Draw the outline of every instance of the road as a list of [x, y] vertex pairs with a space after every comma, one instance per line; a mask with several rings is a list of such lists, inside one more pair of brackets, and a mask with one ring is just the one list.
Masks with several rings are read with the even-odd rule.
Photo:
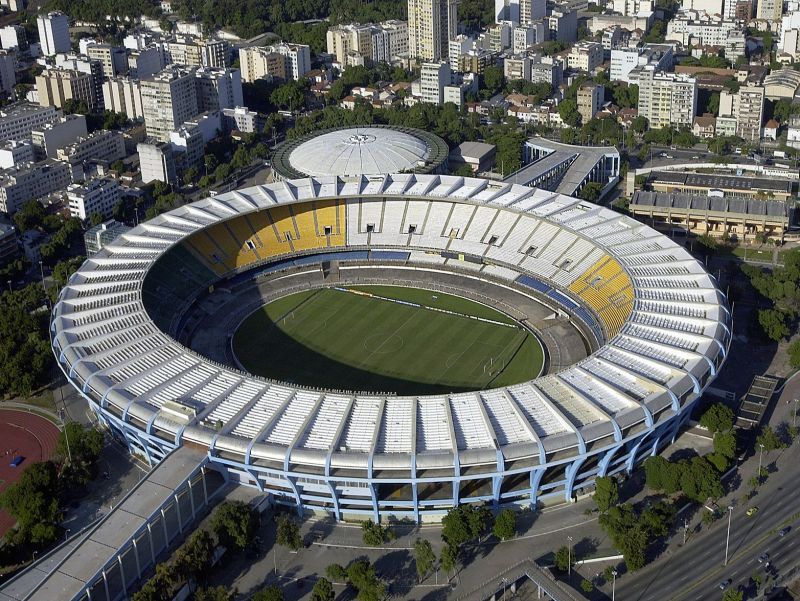
[[[770, 554], [771, 565], [779, 574], [800, 564], [800, 504], [797, 499], [797, 443], [788, 449], [764, 454], [763, 465], [775, 467], [755, 498], [743, 504], [741, 497], [745, 485], [718, 503], [721, 508], [732, 505], [728, 566], [724, 564], [728, 520], [724, 518], [719, 520], [708, 530], [690, 538], [685, 546], [678, 546], [680, 539], [673, 542], [672, 550], [654, 563], [640, 571], [617, 578], [616, 593], [626, 601], [695, 600], [721, 598], [720, 582], [730, 578], [733, 589], [740, 585], [746, 588], [752, 575], [759, 573], [764, 577], [765, 569], [756, 559], [763, 551]], [[800, 395], [800, 380], [789, 381], [775, 407], [772, 425], [783, 419], [790, 419], [789, 410], [794, 405], [785, 403]], [[741, 480], [745, 483], [757, 472], [758, 457], [751, 457], [740, 469]], [[791, 525], [791, 531], [783, 538], [778, 537], [776, 531], [787, 525]], [[760, 509], [753, 517], [746, 517], [746, 509], [755, 505]], [[755, 588], [750, 587], [750, 599]], [[665, 591], [671, 591], [666, 598]]]

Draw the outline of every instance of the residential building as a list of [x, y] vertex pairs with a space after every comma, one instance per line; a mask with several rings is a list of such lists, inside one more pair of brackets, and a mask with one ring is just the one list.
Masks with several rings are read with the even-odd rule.
[[581, 116], [583, 123], [586, 123], [592, 119], [603, 103], [604, 90], [603, 86], [594, 84], [583, 84], [577, 91], [577, 95], [576, 99], [577, 105], [577, 109]]
[[104, 79], [112, 78], [118, 75], [127, 73], [128, 69], [128, 64], [126, 52], [123, 47], [119, 47], [104, 43], [98, 43], [94, 42], [86, 45], [85, 53], [89, 58], [100, 62]]
[[64, 54], [60, 54], [55, 56], [55, 67], [58, 69], [75, 71], [86, 74], [91, 76], [91, 81], [94, 88], [94, 94], [97, 104], [94, 108], [99, 111], [103, 110], [102, 101], [102, 83], [104, 79], [102, 68], [100, 61], [77, 55]]
[[137, 151], [139, 156], [140, 166], [140, 170], [143, 183], [148, 183], [152, 181], [161, 181], [167, 183], [173, 183], [177, 181], [175, 158], [171, 144], [167, 142], [152, 140], [153, 141], [144, 142], [137, 144]]
[[449, 64], [445, 62], [427, 62], [422, 64], [420, 75], [420, 98], [422, 102], [426, 102], [434, 104], [442, 104], [443, 100], [443, 88], [451, 83], [452, 76]]
[[487, 27], [484, 33], [480, 34], [488, 41], [488, 50], [496, 53], [500, 53], [511, 47], [512, 41], [512, 36], [513, 24], [507, 20], [503, 22], [492, 24]]
[[21, 52], [27, 51], [29, 47], [25, 30], [21, 25], [7, 25], [7, 26], [0, 28], [0, 48], [10, 50], [14, 49]]
[[716, 15], [710, 15], [704, 12], [690, 11], [686, 12], [679, 12], [667, 25], [666, 41], [676, 41], [686, 47], [697, 46], [717, 46], [724, 47], [729, 36], [733, 32], [741, 29], [741, 24], [734, 20], [728, 20]]
[[83, 221], [91, 218], [96, 214], [100, 214], [105, 220], [111, 216], [115, 206], [119, 203], [121, 195], [119, 183], [115, 179], [109, 178], [94, 178], [83, 184], [72, 184], [68, 186], [66, 191], [70, 215]]
[[43, 106], [53, 106], [61, 109], [69, 100], [83, 101], [89, 109], [94, 110], [99, 108], [94, 79], [91, 74], [69, 69], [47, 69], [35, 77], [39, 103]]
[[764, 88], [760, 86], [744, 86], [734, 93], [724, 90], [720, 92], [719, 116], [724, 117], [732, 117], [736, 123], [735, 135], [752, 142], [760, 139], [764, 108], [765, 94]]
[[638, 79], [639, 93], [638, 114], [646, 118], [651, 129], [658, 129], [666, 126], [692, 128], [696, 111], [698, 91], [696, 79], [684, 74], [669, 73], [655, 70], [654, 66], [648, 65], [641, 69]]
[[541, 82], [548, 83], [554, 88], [559, 86], [562, 82], [563, 78], [563, 69], [559, 64], [551, 63], [535, 62], [531, 64], [531, 75], [530, 79], [533, 83], [537, 83]]
[[266, 47], [259, 47], [255, 46], [239, 49], [241, 76], [242, 80], [247, 83], [262, 79], [274, 78], [300, 80], [311, 68], [310, 47], [302, 44], [282, 44]]
[[495, 64], [497, 57], [495, 53], [480, 48], [476, 48], [458, 57], [458, 71], [464, 73], [483, 74], [486, 68]]
[[495, 0], [495, 18], [497, 23], [505, 22], [509, 22], [516, 25], [520, 24], [520, 7], [519, 0]]
[[230, 65], [231, 45], [228, 41], [219, 39], [204, 40], [200, 47], [201, 57], [201, 65], [205, 67], [216, 68], [225, 68]]
[[546, 41], [546, 30], [542, 20], [539, 20], [534, 23], [514, 27], [512, 34], [512, 52], [515, 54], [521, 54], [527, 51], [532, 46]]
[[174, 36], [176, 37], [163, 43], [166, 64], [186, 67], [198, 67], [202, 66], [202, 46], [194, 38], [186, 36]]
[[91, 257], [122, 234], [127, 233], [131, 228], [119, 222], [113, 220], [109, 220], [91, 228], [84, 233], [84, 240], [86, 251], [86, 256]]
[[612, 6], [614, 12], [627, 16], [637, 15], [643, 12], [653, 12], [653, 0], [613, 0]]
[[[336, 62], [341, 65], [345, 64], [348, 53], [352, 52], [356, 52], [364, 56], [370, 56], [372, 52], [372, 46], [373, 24], [362, 25], [358, 24], [345, 24], [330, 27], [326, 34], [326, 48], [328, 53], [333, 55]], [[245, 68], [242, 66], [243, 74]]]
[[83, 136], [87, 135], [86, 117], [79, 114], [70, 114], [59, 118], [51, 123], [46, 124], [35, 130], [31, 130], [31, 138], [37, 158], [55, 158], [59, 149], [67, 146]]
[[0, 143], [0, 169], [8, 169], [24, 163], [35, 161], [35, 154], [33, 145], [30, 140], [6, 140]]
[[476, 40], [463, 34], [460, 34], [449, 40], [448, 47], [448, 59], [452, 72], [457, 72], [460, 70], [459, 61], [460, 57], [475, 49], [476, 47]]
[[80, 181], [84, 180], [85, 163], [89, 161], [103, 161], [109, 163], [125, 158], [126, 154], [124, 137], [120, 132], [107, 130], [99, 130], [88, 135], [80, 137], [72, 143], [57, 150], [56, 155], [57, 160], [70, 164], [73, 181]]
[[69, 21], [68, 16], [60, 12], [52, 12], [37, 17], [37, 24], [41, 51], [44, 56], [53, 56], [59, 53], [65, 53], [70, 51], [71, 46], [69, 32]]
[[223, 119], [221, 111], [209, 111], [201, 114], [192, 119], [185, 122], [181, 127], [188, 128], [197, 128], [200, 132], [203, 138], [203, 142], [207, 143], [219, 136], [224, 130]]
[[16, 82], [16, 77], [15, 73], [16, 67], [16, 52], [12, 50], [0, 50], [0, 93], [5, 93], [9, 94], [13, 93]]
[[451, 151], [448, 158], [448, 165], [451, 170], [455, 170], [462, 165], [468, 165], [471, 169], [473, 173], [487, 172], [493, 168], [495, 164], [496, 149], [495, 145], [478, 142], [463, 142]]
[[104, 82], [102, 88], [105, 109], [114, 112], [125, 114], [129, 119], [134, 120], [143, 119], [144, 115], [142, 106], [141, 85], [139, 80], [127, 78], [113, 78]]
[[199, 68], [194, 71], [196, 87], [197, 112], [214, 111], [226, 108], [233, 108], [244, 105], [240, 70], [227, 68], [222, 69], [210, 68]]
[[547, 25], [549, 32], [549, 39], [563, 42], [569, 45], [575, 43], [577, 39], [577, 11], [565, 9], [562, 7], [554, 8], [551, 14], [547, 18]]
[[695, 117], [693, 125], [692, 132], [696, 137], [707, 139], [713, 138], [715, 135], [716, 117], [712, 114], [705, 114], [701, 116]]
[[526, 25], [545, 19], [547, 7], [546, 4], [546, 0], [519, 0], [520, 23]]
[[573, 45], [567, 57], [568, 66], [570, 69], [583, 71], [591, 74], [595, 69], [603, 63], [604, 54], [602, 44], [598, 42], [588, 41], [582, 41]]
[[[204, 137], [199, 127], [195, 126], [182, 126], [177, 130], [170, 133], [170, 142], [174, 151], [176, 160], [176, 169], [181, 172], [193, 166], [200, 166], [203, 160], [205, 145]], [[177, 162], [181, 162], [180, 169], [177, 168]]]
[[531, 59], [525, 55], [512, 55], [504, 59], [504, 74], [507, 80], [522, 80], [531, 81]]
[[614, 81], [621, 81], [629, 84], [636, 83], [631, 77], [631, 72], [638, 67], [650, 65], [657, 71], [667, 71], [671, 69], [673, 64], [673, 46], [666, 44], [648, 44], [643, 47], [631, 47], [613, 48], [610, 52], [610, 67], [609, 80]]
[[457, 34], [457, 10], [458, 0], [408, 0], [408, 21], [409, 43], [408, 50], [410, 58], [418, 58], [424, 61], [438, 61], [448, 59], [448, 41]]
[[326, 36], [327, 52], [335, 57], [335, 62], [343, 66], [353, 59], [347, 57], [355, 54], [363, 58], [367, 61], [376, 62], [383, 61], [390, 62], [394, 57], [407, 54], [409, 38], [408, 33], [408, 25], [406, 21], [391, 20], [376, 24], [351, 24], [334, 26], [328, 29]]
[[70, 168], [65, 164], [48, 158], [48, 160], [36, 163], [26, 163], [0, 172], [0, 211], [12, 215], [16, 212], [21, 205], [30, 200], [43, 197], [57, 190], [65, 188], [70, 182]]
[[169, 141], [169, 133], [177, 128], [184, 122], [198, 114], [198, 97], [195, 80], [199, 79], [193, 72], [173, 67], [166, 69], [155, 76], [142, 80], [140, 84], [143, 113], [146, 127], [147, 135], [165, 142]]
[[159, 72], [165, 68], [166, 64], [166, 58], [162, 46], [157, 44], [153, 44], [142, 49], [130, 52], [127, 58], [128, 62], [128, 76], [141, 79], [149, 77]]
[[61, 113], [51, 106], [40, 106], [25, 102], [20, 102], [0, 108], [0, 139], [7, 140], [18, 140], [30, 138], [31, 131], [56, 120]]
[[0, 223], [0, 266], [4, 266], [10, 261], [16, 258], [19, 253], [19, 243], [16, 229], [12, 224]]
[[257, 112], [251, 110], [246, 107], [237, 107], [233, 108], [226, 108], [222, 109], [222, 121], [225, 131], [237, 130], [244, 133], [260, 133], [264, 127], [264, 122]]
[[783, 4], [782, 0], [758, 0], [756, 7], [756, 18], [768, 21], [780, 21], [783, 11]]

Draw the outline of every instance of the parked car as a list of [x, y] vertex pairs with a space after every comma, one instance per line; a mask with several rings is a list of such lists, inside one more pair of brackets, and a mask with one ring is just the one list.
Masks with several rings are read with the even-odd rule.
[[758, 508], [757, 506], [753, 506], [747, 510], [746, 514], [748, 517], [752, 517], [754, 515], [758, 512]]
[[778, 536], [780, 537], [784, 537], [789, 532], [790, 528], [791, 527], [786, 527], [778, 531]]
[[719, 588], [720, 590], [724, 590], [731, 584], [732, 580], [729, 578], [725, 580], [721, 582], [720, 581]]

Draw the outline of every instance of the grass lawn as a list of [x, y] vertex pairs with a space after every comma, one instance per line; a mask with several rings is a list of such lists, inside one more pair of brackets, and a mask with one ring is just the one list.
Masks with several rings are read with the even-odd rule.
[[[512, 384], [536, 377], [540, 373], [544, 360], [542, 346], [538, 339], [507, 316], [481, 304], [459, 297], [418, 289], [384, 286], [358, 286], [349, 290], [369, 293], [383, 298], [332, 289], [300, 292], [277, 300], [251, 314], [235, 333], [233, 341], [234, 352], [244, 368], [254, 374], [304, 385], [349, 390], [394, 392], [407, 395], [465, 391]], [[422, 305], [414, 306], [390, 301], [385, 298]], [[431, 307], [453, 312], [457, 315], [435, 311]], [[492, 324], [473, 317], [501, 322]]]

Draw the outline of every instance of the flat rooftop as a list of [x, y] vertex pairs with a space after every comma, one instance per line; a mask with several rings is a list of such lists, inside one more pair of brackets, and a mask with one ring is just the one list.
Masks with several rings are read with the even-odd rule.
[[792, 181], [774, 178], [752, 177], [722, 174], [710, 174], [687, 172], [663, 171], [656, 171], [651, 174], [650, 178], [653, 183], [672, 184], [693, 187], [700, 187], [735, 190], [759, 190], [784, 194], [792, 194]]
[[757, 199], [703, 196], [687, 194], [645, 191], [636, 191], [633, 196], [630, 203], [631, 207], [671, 208], [697, 212], [707, 212], [730, 213], [752, 216], [765, 216], [779, 218], [788, 220], [790, 209], [786, 202], [774, 200], [757, 200]]

